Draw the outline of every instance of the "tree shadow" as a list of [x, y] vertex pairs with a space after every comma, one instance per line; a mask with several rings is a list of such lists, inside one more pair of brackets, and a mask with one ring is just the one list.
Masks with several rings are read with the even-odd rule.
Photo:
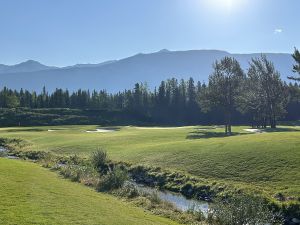
[[45, 131], [45, 129], [37, 128], [27, 128], [23, 129], [10, 129], [4, 131], [6, 132], [40, 132]]
[[[216, 132], [212, 131], [212, 129], [203, 130], [199, 129], [196, 129], [196, 130], [189, 133], [186, 137], [186, 139], [202, 139], [217, 138], [221, 138], [234, 136], [243, 135], [249, 135], [257, 133], [255, 132], [248, 132], [244, 133], [234, 132], [229, 136], [230, 135], [225, 134], [225, 132]], [[266, 133], [285, 132], [299, 132], [300, 130], [299, 128], [291, 128], [283, 127], [279, 127], [277, 128], [269, 128], [261, 129], [261, 132], [256, 132], [259, 133]]]
[[279, 127], [277, 128], [266, 128], [262, 130], [265, 132], [271, 133], [274, 132], [295, 132], [300, 131], [300, 129], [298, 128], [291, 128]]

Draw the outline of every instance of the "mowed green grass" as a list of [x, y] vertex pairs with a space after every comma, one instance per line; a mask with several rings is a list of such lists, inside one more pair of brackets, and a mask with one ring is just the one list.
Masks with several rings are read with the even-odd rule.
[[[125, 161], [136, 164], [143, 164], [181, 171], [210, 180], [219, 182], [232, 183], [236, 185], [251, 187], [273, 195], [279, 192], [296, 197], [300, 197], [300, 127], [281, 127], [266, 133], [254, 134], [244, 131], [245, 127], [234, 127], [235, 136], [227, 137], [222, 136], [223, 128], [205, 130], [201, 127], [159, 128], [120, 127], [119, 131], [108, 133], [85, 133], [86, 130], [96, 129], [98, 126], [66, 126], [64, 127], [41, 127], [19, 128], [0, 128], [0, 137], [23, 138], [31, 144], [26, 149], [50, 151], [61, 154], [77, 153], [86, 156], [99, 147], [105, 149], [113, 160]], [[63, 129], [49, 133], [48, 129]]]
[[0, 224], [10, 224], [27, 225], [37, 224], [58, 225], [56, 224], [70, 225], [78, 224], [82, 225], [87, 224], [108, 225], [113, 224], [118, 225], [122, 224], [126, 225], [137, 224], [135, 225], [148, 224], [178, 224], [167, 219], [145, 213], [142, 209], [133, 206], [119, 200], [109, 195], [98, 193], [80, 184], [71, 182], [58, 177], [58, 175], [35, 164], [22, 161], [12, 160], [0, 158]]

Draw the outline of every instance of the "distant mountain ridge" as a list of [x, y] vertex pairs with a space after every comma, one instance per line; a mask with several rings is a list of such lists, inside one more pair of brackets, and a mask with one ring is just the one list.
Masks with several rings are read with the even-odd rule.
[[[72, 90], [80, 89], [105, 89], [111, 92], [115, 92], [126, 89], [131, 89], [136, 82], [147, 82], [150, 88], [158, 86], [161, 81], [173, 77], [180, 79], [192, 77], [196, 80], [206, 81], [209, 75], [212, 71], [212, 65], [215, 61], [227, 56], [234, 57], [240, 62], [242, 67], [246, 70], [252, 57], [259, 57], [261, 53], [245, 54], [232, 54], [225, 51], [213, 50], [170, 51], [165, 49], [158, 52], [146, 54], [141, 53], [130, 57], [119, 60], [114, 60], [96, 64], [79, 64], [62, 68], [56, 67], [50, 67], [31, 60], [16, 65], [10, 66], [0, 64], [0, 87], [5, 86], [16, 89], [20, 88], [39, 91], [45, 85], [50, 92], [56, 88], [60, 88]], [[293, 59], [290, 54], [280, 53], [265, 53], [268, 59], [274, 62], [275, 67], [281, 73], [283, 81], [288, 79], [285, 79], [292, 74]]]
[[36, 61], [32, 60], [27, 60], [27, 61], [14, 65], [8, 66], [10, 65], [6, 65], [0, 64], [0, 74], [3, 73], [16, 73], [33, 72], [45, 70], [51, 69], [55, 69], [58, 67], [47, 66], [40, 63]]

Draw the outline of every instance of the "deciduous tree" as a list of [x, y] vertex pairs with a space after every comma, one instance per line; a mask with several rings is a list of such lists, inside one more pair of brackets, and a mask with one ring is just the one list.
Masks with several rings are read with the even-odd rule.
[[230, 136], [232, 132], [231, 128], [232, 122], [232, 114], [236, 106], [237, 99], [241, 91], [241, 86], [243, 81], [245, 77], [244, 73], [236, 59], [229, 57], [224, 57], [221, 61], [217, 61], [214, 65], [214, 71], [209, 77], [208, 89], [206, 89], [206, 93], [204, 93], [202, 101], [202, 108], [205, 110], [210, 110], [214, 106], [218, 106], [222, 108], [225, 118], [225, 133]]

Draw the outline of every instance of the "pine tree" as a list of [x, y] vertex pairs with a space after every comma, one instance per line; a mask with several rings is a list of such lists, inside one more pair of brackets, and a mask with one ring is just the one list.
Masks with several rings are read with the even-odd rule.
[[[300, 76], [300, 54], [299, 50], [295, 48], [294, 54], [292, 56], [294, 59], [296, 63], [293, 67], [293, 70], [294, 72], [299, 74]], [[288, 77], [288, 78], [293, 80], [300, 81], [300, 77], [296, 77], [292, 76], [293, 77]]]

